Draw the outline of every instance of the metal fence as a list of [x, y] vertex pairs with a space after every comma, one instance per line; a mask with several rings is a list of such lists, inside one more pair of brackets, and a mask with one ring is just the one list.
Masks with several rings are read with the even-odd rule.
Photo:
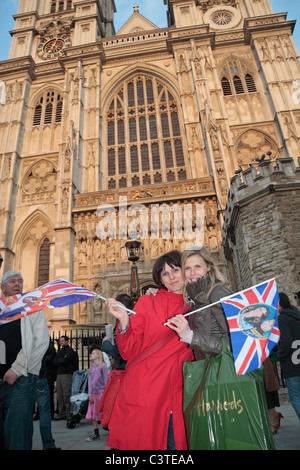
[[92, 346], [97, 345], [100, 349], [102, 342], [102, 338], [105, 333], [105, 324], [98, 326], [94, 328], [88, 328], [64, 330], [63, 331], [53, 332], [52, 337], [52, 341], [59, 351], [59, 341], [60, 337], [64, 335], [69, 337], [69, 345], [77, 352], [79, 360], [79, 369], [88, 369], [90, 365], [90, 351]]
[[[102, 339], [105, 333], [105, 324], [92, 328], [72, 329], [63, 331], [53, 332], [52, 337], [52, 341], [59, 350], [59, 338], [63, 335], [68, 336], [70, 341], [69, 343], [72, 348], [77, 352], [79, 360], [79, 369], [83, 369], [87, 370], [90, 366], [90, 351], [92, 346], [95, 345], [101, 349]], [[281, 372], [280, 364], [278, 361], [275, 365], [275, 369], [279, 384], [280, 388], [286, 388], [286, 384]]]

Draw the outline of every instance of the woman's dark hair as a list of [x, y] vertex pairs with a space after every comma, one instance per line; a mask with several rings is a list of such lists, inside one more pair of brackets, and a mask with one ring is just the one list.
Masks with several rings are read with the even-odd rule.
[[163, 271], [165, 264], [167, 264], [171, 267], [180, 267], [181, 269], [181, 253], [177, 250], [173, 250], [158, 258], [155, 262], [153, 266], [152, 273], [153, 279], [156, 285], [157, 285], [164, 288], [164, 286], [161, 280], [161, 272]]
[[285, 293], [281, 292], [280, 294], [279, 292], [279, 303], [282, 308], [292, 307], [290, 301], [288, 297]]
[[126, 294], [119, 294], [116, 298], [117, 301], [121, 303], [126, 307], [130, 309], [132, 309], [132, 301], [130, 297]]
[[[132, 303], [132, 299], [126, 294], [119, 294], [116, 298], [117, 301], [121, 303], [127, 308], [131, 310], [133, 307]], [[116, 328], [117, 328], [118, 321], [116, 318], [116, 322], [113, 331], [113, 335], [115, 335]]]
[[[260, 317], [250, 316], [249, 316], [244, 320], [248, 321], [246, 322], [253, 325], [260, 324], [269, 317], [270, 313], [270, 312], [269, 308], [265, 305], [261, 305], [261, 307], [265, 308], [266, 311]], [[242, 310], [241, 314], [243, 317], [245, 313], [248, 313], [254, 311], [258, 308], [257, 304], [253, 305], [250, 305], [246, 307]]]

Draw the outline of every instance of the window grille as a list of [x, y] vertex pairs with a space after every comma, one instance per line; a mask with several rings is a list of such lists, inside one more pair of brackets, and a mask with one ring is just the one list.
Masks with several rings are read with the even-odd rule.
[[244, 90], [242, 82], [240, 77], [236, 75], [235, 75], [233, 79], [233, 82], [236, 94], [240, 94], [244, 93]]
[[236, 95], [240, 94], [257, 92], [257, 91], [253, 75], [247, 72], [245, 65], [242, 65], [238, 60], [229, 61], [224, 67], [222, 73], [221, 84], [224, 96]]
[[254, 80], [252, 76], [253, 75], [247, 74], [246, 73], [245, 80], [247, 87], [249, 93], [258, 91], [256, 89], [256, 88]]
[[40, 126], [41, 124], [48, 125], [46, 124], [60, 123], [62, 119], [63, 100], [60, 94], [55, 91], [51, 91], [46, 93], [39, 98], [34, 109], [33, 126]]
[[142, 75], [138, 75], [123, 83], [109, 104], [106, 116], [106, 136], [107, 174], [112, 177], [114, 183], [110, 179], [108, 185], [116, 184], [120, 187], [135, 186], [142, 184], [152, 184], [183, 179], [187, 177], [184, 148], [179, 114], [176, 99], [168, 88], [155, 78], [150, 78]]
[[43, 242], [40, 248], [39, 253], [39, 257], [38, 278], [38, 286], [40, 286], [48, 282], [49, 282], [49, 277], [50, 255], [50, 242], [48, 238], [46, 238]]

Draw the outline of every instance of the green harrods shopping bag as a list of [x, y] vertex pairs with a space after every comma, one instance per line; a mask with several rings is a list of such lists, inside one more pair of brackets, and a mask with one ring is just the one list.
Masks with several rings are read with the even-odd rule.
[[223, 341], [223, 353], [205, 360], [183, 363], [184, 389], [184, 415], [189, 446], [189, 450], [274, 450], [275, 447], [270, 427], [263, 381], [263, 372], [262, 368], [243, 375], [236, 375], [233, 357], [227, 344]]

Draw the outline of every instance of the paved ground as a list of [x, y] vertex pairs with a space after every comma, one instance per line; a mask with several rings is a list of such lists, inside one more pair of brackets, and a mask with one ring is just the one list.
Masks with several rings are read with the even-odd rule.
[[[110, 450], [107, 446], [108, 431], [103, 430], [101, 426], [99, 427], [100, 439], [90, 442], [86, 442], [86, 438], [93, 432], [93, 429], [91, 421], [83, 419], [74, 429], [67, 428], [66, 421], [52, 421], [52, 435], [55, 441], [56, 446], [61, 448], [63, 450]], [[34, 421], [33, 450], [42, 450], [42, 443], [39, 430], [39, 421]]]
[[[92, 431], [92, 425], [90, 421], [86, 420], [82, 420], [74, 429], [68, 429], [65, 421], [52, 421], [52, 433], [56, 443], [57, 447], [61, 447], [62, 450], [109, 450], [107, 443], [108, 432], [104, 430], [100, 427], [100, 439], [92, 442], [86, 442], [86, 439]], [[300, 422], [291, 405], [288, 403], [283, 405], [277, 409], [285, 416], [281, 421], [281, 426], [274, 438], [275, 445], [277, 450], [300, 450]], [[34, 421], [33, 450], [41, 450], [42, 446], [39, 429], [39, 421]]]
[[294, 410], [290, 404], [280, 406], [278, 409], [282, 414], [284, 418], [281, 421], [281, 425], [277, 432], [274, 436], [274, 440], [275, 444], [277, 450], [300, 450], [300, 421], [297, 416]]

